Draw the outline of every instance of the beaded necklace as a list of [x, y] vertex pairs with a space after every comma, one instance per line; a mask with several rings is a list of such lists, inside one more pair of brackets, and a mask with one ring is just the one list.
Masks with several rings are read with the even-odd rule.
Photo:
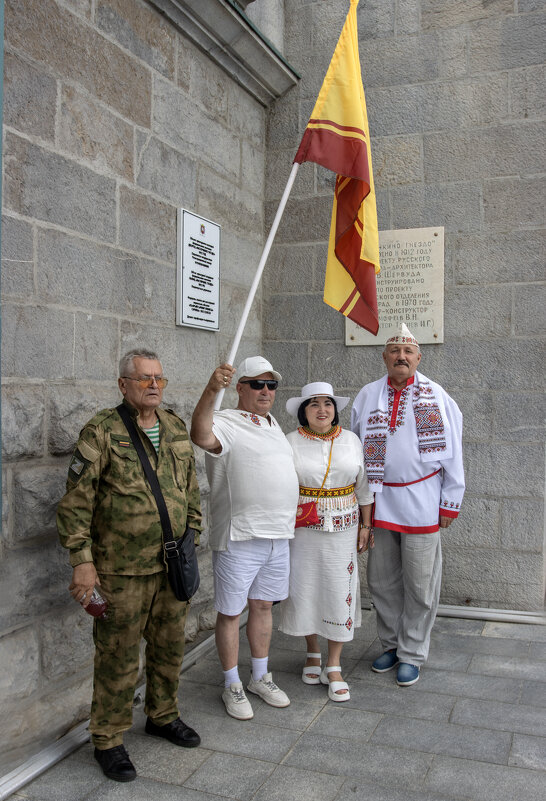
[[338, 437], [341, 433], [342, 429], [340, 425], [334, 425], [329, 431], [322, 433], [315, 432], [307, 426], [300, 426], [297, 431], [304, 437], [309, 439], [332, 440]]

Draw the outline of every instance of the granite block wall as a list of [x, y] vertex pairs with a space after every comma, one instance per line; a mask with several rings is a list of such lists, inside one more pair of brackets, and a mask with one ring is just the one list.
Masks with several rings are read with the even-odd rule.
[[[81, 426], [100, 409], [118, 403], [117, 362], [127, 349], [141, 344], [157, 350], [170, 380], [164, 402], [187, 420], [213, 368], [228, 352], [262, 248], [266, 110], [145, 0], [6, 0], [3, 168], [2, 273], [2, 534], [0, 540], [0, 704], [3, 722], [0, 737], [0, 775], [89, 715], [92, 662], [91, 620], [71, 599], [67, 590], [71, 575], [67, 557], [56, 541], [55, 509], [64, 489], [68, 461]], [[222, 307], [219, 333], [175, 327], [176, 207], [185, 207], [222, 225]], [[201, 546], [202, 583], [185, 630], [189, 641], [215, 624], [207, 530]], [[241, 348], [241, 357], [260, 351], [261, 301], [258, 295]], [[208, 490], [201, 453], [197, 455], [206, 524], [208, 519]], [[275, 12], [270, 20], [272, 35], [280, 30]]]
[[[0, 544], [0, 704], [4, 714], [0, 745], [0, 773], [12, 768], [88, 715], [91, 686], [91, 621], [67, 596], [71, 568], [56, 541], [54, 513], [78, 429], [99, 409], [117, 403], [117, 360], [130, 346], [145, 345], [158, 349], [170, 381], [164, 400], [187, 420], [214, 365], [227, 355], [268, 230], [349, 6], [345, 0], [256, 0], [245, 5], [249, 16], [301, 75], [300, 83], [267, 110], [145, 0], [5, 0], [5, 40], [2, 259], [2, 528]], [[532, 0], [387, 0], [360, 0], [358, 11], [362, 69], [368, 104], [380, 229], [444, 225], [446, 234], [445, 344], [424, 347], [423, 370], [454, 394], [464, 413], [468, 489], [463, 512], [446, 537], [443, 602], [538, 610], [544, 598], [544, 395], [540, 366], [544, 358], [544, 8]], [[349, 395], [382, 373], [381, 347], [345, 347], [343, 318], [321, 300], [334, 176], [309, 163], [301, 167], [237, 359], [264, 350], [284, 376], [275, 411], [287, 430], [292, 424], [283, 411], [285, 400], [308, 381], [324, 378]], [[175, 327], [176, 210], [180, 205], [222, 224], [222, 300], [219, 333]], [[201, 556], [203, 583], [186, 629], [189, 639], [212, 626], [210, 555], [204, 533]], [[197, 458], [207, 521], [208, 491], [201, 453]]]
[[[544, 483], [544, 381], [540, 368], [545, 356], [544, 145], [545, 108], [544, 75], [545, 10], [542, 4], [503, 0], [454, 2], [433, 0], [359, 1], [358, 12], [360, 58], [367, 104], [380, 230], [441, 225], [445, 230], [445, 343], [423, 346], [422, 372], [441, 383], [456, 399], [463, 411], [467, 489], [461, 516], [443, 537], [444, 567], [442, 603], [526, 610], [543, 609], [545, 584]], [[288, 431], [295, 424], [283, 411], [284, 401], [308, 381], [329, 380], [341, 394], [355, 396], [362, 385], [383, 375], [382, 346], [345, 347], [344, 317], [321, 302], [334, 177], [315, 164], [301, 165], [265, 274], [264, 349], [286, 378], [277, 402], [277, 414]], [[274, 216], [296, 150], [339, 36], [348, 5], [334, 0], [286, 0], [285, 55], [303, 77], [298, 86], [276, 103], [269, 115], [266, 169], [266, 227]], [[349, 423], [348, 409], [341, 422]]]

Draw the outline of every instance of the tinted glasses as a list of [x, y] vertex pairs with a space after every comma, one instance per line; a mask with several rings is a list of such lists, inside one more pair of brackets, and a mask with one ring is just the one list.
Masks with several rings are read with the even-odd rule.
[[267, 385], [267, 389], [272, 391], [277, 389], [279, 381], [275, 380], [253, 379], [251, 380], [240, 381], [240, 383], [246, 384], [250, 385], [251, 389], [256, 390], [262, 390]]
[[152, 388], [154, 381], [160, 389], [167, 387], [168, 379], [161, 376], [141, 376], [137, 378], [126, 376], [121, 377], [127, 380], [137, 381], [141, 387], [146, 388]]

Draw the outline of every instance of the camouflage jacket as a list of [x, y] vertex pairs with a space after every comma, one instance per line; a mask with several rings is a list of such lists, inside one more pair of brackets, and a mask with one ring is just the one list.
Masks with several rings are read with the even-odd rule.
[[[66, 493], [58, 505], [57, 524], [61, 544], [69, 549], [71, 566], [92, 561], [99, 573], [110, 574], [141, 575], [159, 572], [163, 569], [162, 530], [156, 503], [145, 477], [142, 465], [125, 426], [115, 408], [100, 411], [82, 430], [69, 467]], [[158, 455], [149, 439], [137, 426], [152, 465], [156, 470], [168, 510], [175, 539], [183, 535], [187, 523], [198, 531], [202, 530], [199, 492], [193, 451], [184, 422], [173, 411], [157, 409], [160, 426], [160, 444]], [[128, 405], [131, 414], [136, 418], [136, 410]]]

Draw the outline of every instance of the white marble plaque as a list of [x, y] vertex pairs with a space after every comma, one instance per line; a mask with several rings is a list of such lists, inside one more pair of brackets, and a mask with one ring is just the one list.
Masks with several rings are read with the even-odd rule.
[[177, 221], [177, 284], [176, 307], [176, 324], [211, 330], [219, 330], [220, 276], [220, 225], [179, 207]]
[[443, 342], [444, 334], [443, 320], [444, 316], [444, 227], [392, 230], [379, 232], [380, 262], [381, 271], [376, 277], [379, 321], [379, 329], [376, 337], [346, 318], [346, 329], [345, 344], [350, 346], [363, 345], [382, 345], [395, 331], [401, 322], [405, 322], [420, 344], [434, 344]]

